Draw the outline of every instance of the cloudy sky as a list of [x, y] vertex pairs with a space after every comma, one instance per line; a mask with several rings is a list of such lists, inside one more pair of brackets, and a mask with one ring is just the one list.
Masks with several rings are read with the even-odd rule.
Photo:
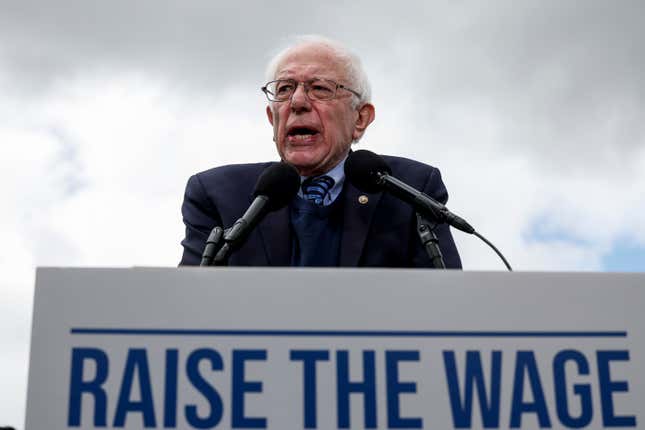
[[[261, 92], [265, 63], [291, 35], [315, 33], [338, 39], [360, 54], [372, 82], [377, 118], [358, 147], [413, 158], [440, 167], [451, 196], [449, 206], [500, 247], [516, 270], [645, 271], [645, 3], [641, 1], [488, 1], [402, 2], [396, 7], [388, 1], [314, 2], [117, 1], [103, 2], [72, 1], [44, 2], [10, 0], [0, 3], [0, 225], [0, 259], [0, 425], [23, 426], [35, 266], [174, 266], [180, 259], [183, 230], [180, 213], [184, 185], [191, 174], [220, 164], [276, 160]], [[466, 270], [501, 270], [502, 264], [483, 243], [458, 232], [456, 238]]]

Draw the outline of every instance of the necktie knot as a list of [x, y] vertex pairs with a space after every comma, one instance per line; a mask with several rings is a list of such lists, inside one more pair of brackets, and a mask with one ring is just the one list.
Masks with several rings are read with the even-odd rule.
[[308, 178], [303, 182], [301, 186], [303, 193], [303, 198], [319, 206], [323, 206], [323, 204], [325, 197], [329, 192], [335, 183], [334, 179], [326, 175]]

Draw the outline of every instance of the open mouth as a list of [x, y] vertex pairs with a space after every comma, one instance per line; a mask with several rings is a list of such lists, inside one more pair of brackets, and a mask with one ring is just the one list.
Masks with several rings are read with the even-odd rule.
[[287, 138], [292, 141], [300, 141], [304, 142], [314, 140], [319, 133], [319, 131], [314, 128], [306, 126], [297, 126], [289, 129], [287, 134]]

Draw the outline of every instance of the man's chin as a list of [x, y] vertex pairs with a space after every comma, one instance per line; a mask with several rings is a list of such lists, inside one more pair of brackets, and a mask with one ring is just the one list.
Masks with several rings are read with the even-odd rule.
[[292, 156], [285, 159], [286, 162], [294, 167], [298, 171], [301, 176], [309, 176], [320, 173], [325, 173], [323, 172], [319, 172], [323, 164], [321, 160], [312, 157], [302, 156]]

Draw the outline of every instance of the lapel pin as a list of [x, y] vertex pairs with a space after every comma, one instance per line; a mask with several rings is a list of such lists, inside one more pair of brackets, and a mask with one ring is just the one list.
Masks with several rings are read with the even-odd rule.
[[363, 205], [368, 203], [369, 200], [367, 196], [365, 195], [360, 195], [358, 198], [358, 202]]

